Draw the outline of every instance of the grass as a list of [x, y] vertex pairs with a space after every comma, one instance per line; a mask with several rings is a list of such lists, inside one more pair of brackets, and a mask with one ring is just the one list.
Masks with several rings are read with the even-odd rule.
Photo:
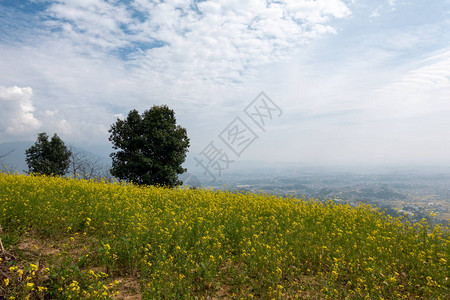
[[325, 298], [372, 299], [445, 299], [449, 294], [449, 228], [431, 227], [424, 222], [412, 224], [402, 217], [396, 218], [388, 217], [370, 206], [353, 207], [310, 199], [284, 199], [271, 195], [231, 193], [226, 191], [171, 189], [107, 183], [51, 177], [0, 174], [0, 224], [3, 228], [2, 240], [7, 250], [0, 255], [0, 296], [11, 299], [78, 299], [91, 298], [96, 299], [125, 298], [138, 295], [145, 299], [175, 298], [180, 299], [214, 298], [273, 299], [299, 298], [312, 299]]

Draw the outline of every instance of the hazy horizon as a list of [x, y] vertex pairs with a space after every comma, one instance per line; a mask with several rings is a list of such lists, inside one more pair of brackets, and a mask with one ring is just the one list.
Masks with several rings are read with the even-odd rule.
[[[332, 164], [322, 164], [305, 162], [285, 161], [255, 160], [249, 160], [243, 159], [232, 162], [228, 170], [224, 170], [221, 175], [216, 177], [217, 181], [234, 175], [243, 176], [249, 175], [254, 178], [255, 172], [265, 178], [269, 173], [276, 177], [281, 176], [291, 177], [297, 174], [302, 174], [312, 172], [327, 174], [335, 172], [342, 173], [349, 172], [355, 174], [380, 174], [396, 172], [414, 174], [412, 173], [434, 174], [443, 173], [450, 174], [450, 165], [440, 164]], [[1, 168], [8, 167], [13, 167], [20, 172], [27, 170], [25, 159], [25, 149], [29, 148], [35, 141], [28, 141], [18, 141], [14, 142], [0, 143], [0, 155], [6, 154], [13, 150], [10, 154], [0, 159]], [[92, 147], [83, 148], [83, 145], [71, 144], [67, 144], [68, 147], [75, 147], [75, 150], [87, 153], [89, 158], [93, 160], [99, 159], [106, 167], [110, 162], [109, 151], [103, 151], [106, 149], [90, 148]], [[204, 180], [212, 181], [211, 179], [202, 169], [198, 167], [193, 155], [189, 155], [183, 165], [188, 170], [182, 176], [186, 174], [191, 174]], [[275, 171], [279, 173], [272, 173]]]

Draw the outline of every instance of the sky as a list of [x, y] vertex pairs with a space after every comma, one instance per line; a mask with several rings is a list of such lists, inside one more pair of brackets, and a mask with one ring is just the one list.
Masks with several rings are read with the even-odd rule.
[[450, 0], [315, 0], [239, 0], [169, 0], [165, 1], [135, 0], [0, 0], [0, 142], [35, 140], [39, 132], [56, 133], [66, 142], [92, 149], [110, 149], [108, 128], [119, 118], [124, 118], [132, 108], [141, 112], [154, 106], [165, 104], [175, 111], [178, 124], [186, 128], [190, 139], [189, 157], [197, 162], [198, 168], [220, 162], [223, 170], [242, 161], [296, 162], [323, 165], [402, 165], [421, 164], [450, 165]]

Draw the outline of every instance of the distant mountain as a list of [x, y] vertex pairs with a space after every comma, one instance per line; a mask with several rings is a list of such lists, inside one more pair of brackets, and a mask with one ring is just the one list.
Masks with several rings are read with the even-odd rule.
[[[14, 142], [0, 143], [0, 156], [7, 155], [1, 158], [0, 159], [0, 170], [4, 170], [13, 172], [24, 173], [28, 170], [28, 167], [25, 160], [26, 157], [25, 152], [28, 149], [34, 144], [34, 141], [16, 141]], [[83, 153], [84, 157], [92, 161], [96, 161], [100, 164], [104, 165], [108, 165], [111, 163], [111, 159], [107, 155], [103, 155], [103, 150], [101, 156], [92, 152], [81, 147], [76, 146], [69, 144], [65, 144], [70, 148], [79, 153]]]
[[15, 141], [17, 142], [0, 143], [0, 156], [7, 154], [5, 157], [0, 158], [0, 169], [4, 170], [5, 169], [9, 171], [16, 171], [20, 173], [24, 173], [28, 168], [25, 159], [25, 151], [35, 142], [29, 141]]

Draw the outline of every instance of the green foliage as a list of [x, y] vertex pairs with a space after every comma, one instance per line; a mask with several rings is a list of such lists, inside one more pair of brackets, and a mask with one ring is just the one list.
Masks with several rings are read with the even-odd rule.
[[113, 144], [113, 148], [120, 151], [110, 154], [113, 161], [111, 170], [111, 174], [121, 179], [129, 180], [140, 185], [165, 185], [171, 187], [182, 184], [177, 175], [187, 171], [180, 166], [185, 161], [186, 155], [189, 145], [189, 140], [186, 129], [176, 125], [175, 112], [164, 105], [162, 106], [154, 106], [140, 115], [137, 110], [131, 110], [125, 120], [117, 119], [116, 123], [112, 125], [109, 131], [111, 134], [109, 139]]
[[28, 173], [35, 173], [45, 175], [64, 175], [68, 171], [71, 153], [67, 148], [62, 140], [55, 133], [49, 142], [47, 133], [40, 133], [35, 144], [26, 150], [26, 161], [29, 169]]

